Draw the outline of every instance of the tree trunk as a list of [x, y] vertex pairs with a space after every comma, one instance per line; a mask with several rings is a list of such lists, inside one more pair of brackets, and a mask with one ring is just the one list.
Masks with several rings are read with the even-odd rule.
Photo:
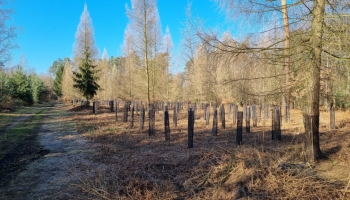
[[165, 134], [165, 141], [170, 141], [170, 132], [169, 117], [169, 113], [168, 106], [165, 106], [164, 116], [164, 120]]
[[284, 44], [285, 52], [284, 54], [285, 58], [285, 82], [285, 102], [288, 107], [290, 104], [290, 33], [288, 16], [287, 5], [286, 0], [281, 0], [282, 10], [283, 19], [284, 25], [284, 32], [285, 40]]
[[151, 104], [149, 106], [149, 136], [154, 136], [155, 134], [155, 111], [154, 106], [155, 105]]
[[148, 47], [147, 30], [147, 11], [146, 0], [143, 1], [144, 6], [143, 10], [144, 18], [143, 30], [144, 48], [144, 59], [146, 71], [147, 81], [147, 104], [150, 105], [150, 82], [149, 71], [148, 54]]
[[145, 109], [143, 105], [142, 104], [140, 111], [139, 125], [139, 129], [142, 131], [144, 128], [145, 114]]
[[311, 25], [311, 46], [312, 48], [311, 53], [311, 57], [312, 65], [310, 70], [311, 80], [311, 88], [309, 99], [310, 97], [310, 104], [311, 102], [309, 114], [305, 116], [305, 125], [306, 147], [306, 152], [307, 158], [309, 162], [322, 158], [322, 153], [320, 149], [319, 142], [319, 105], [320, 83], [321, 55], [322, 53], [322, 38], [325, 7], [325, 0], [315, 0], [314, 3], [312, 24]]
[[194, 127], [194, 112], [191, 107], [188, 112], [188, 148], [193, 148], [193, 143]]
[[130, 113], [130, 119], [129, 128], [132, 129], [134, 125], [134, 106], [132, 106]]
[[251, 115], [250, 110], [250, 106], [247, 106], [246, 109], [246, 120], [245, 118], [246, 122], [246, 132], [249, 133], [250, 133], [250, 121]]
[[241, 145], [242, 144], [242, 140], [243, 124], [243, 112], [237, 112], [237, 122], [236, 141], [237, 145]]
[[212, 133], [213, 136], [217, 136], [217, 124], [218, 126], [217, 112], [216, 107], [213, 112], [214, 112], [213, 116], [213, 120]]

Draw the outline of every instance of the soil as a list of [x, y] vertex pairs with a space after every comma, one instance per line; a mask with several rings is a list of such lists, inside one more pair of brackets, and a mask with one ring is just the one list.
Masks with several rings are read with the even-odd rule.
[[[70, 116], [62, 110], [62, 104], [57, 104], [54, 108], [49, 108], [48, 112], [43, 116], [41, 125], [37, 129], [38, 131], [27, 140], [20, 144], [0, 162], [0, 199], [72, 199], [72, 195], [75, 187], [71, 187], [77, 180], [76, 176], [72, 176], [72, 169], [76, 170], [79, 168], [77, 163], [88, 162], [89, 152], [87, 150], [85, 139], [76, 132], [74, 125], [64, 119]], [[22, 117], [6, 129], [12, 128], [26, 118]]]

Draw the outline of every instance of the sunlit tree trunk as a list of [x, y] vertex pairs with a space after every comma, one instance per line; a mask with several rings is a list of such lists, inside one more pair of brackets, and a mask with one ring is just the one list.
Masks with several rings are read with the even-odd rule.
[[288, 107], [290, 104], [290, 33], [288, 16], [287, 5], [286, 0], [281, 0], [282, 10], [283, 19], [284, 25], [284, 32], [285, 40], [284, 44], [285, 52], [285, 64], [284, 62], [285, 68], [285, 102]]
[[312, 63], [310, 71], [311, 81], [311, 89], [309, 98], [310, 102], [310, 106], [309, 113], [305, 116], [306, 124], [305, 130], [306, 140], [306, 153], [308, 161], [313, 161], [322, 158], [322, 153], [320, 149], [319, 136], [319, 120], [320, 114], [319, 110], [320, 90], [320, 73], [321, 65], [322, 43], [323, 29], [325, 10], [325, 0], [315, 0], [312, 14], [311, 33], [311, 61]]
[[148, 106], [150, 103], [150, 74], [149, 70], [148, 53], [148, 46], [147, 29], [147, 11], [146, 0], [143, 0], [143, 6], [144, 4], [143, 10], [144, 18], [143, 31], [144, 49], [144, 62], [146, 71], [147, 81], [147, 100]]

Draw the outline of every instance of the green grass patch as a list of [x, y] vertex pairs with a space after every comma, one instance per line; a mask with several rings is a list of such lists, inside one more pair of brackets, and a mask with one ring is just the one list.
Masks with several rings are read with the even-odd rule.
[[114, 127], [107, 127], [109, 128], [105, 129], [105, 132], [110, 133], [118, 132], [117, 131], [118, 129]]
[[36, 107], [20, 107], [22, 108], [18, 108], [16, 111], [8, 113], [0, 113], [0, 131], [5, 129], [7, 127], [14, 123], [17, 118], [22, 117], [29, 115], [33, 115], [40, 112], [41, 110]]
[[49, 101], [51, 102], [44, 102], [36, 104], [34, 105], [37, 107], [54, 107], [55, 102], [53, 101]]
[[4, 157], [16, 147], [17, 145], [25, 143], [28, 141], [32, 141], [36, 142], [37, 137], [37, 128], [40, 123], [42, 116], [46, 113], [47, 109], [48, 108], [43, 108], [45, 109], [39, 109], [35, 111], [30, 109], [21, 111], [20, 116], [24, 113], [24, 111], [27, 113], [31, 113], [31, 115], [27, 118], [8, 130], [0, 134], [0, 160]]
[[95, 130], [95, 127], [92, 125], [78, 125], [77, 127], [77, 131], [80, 133], [90, 133]]

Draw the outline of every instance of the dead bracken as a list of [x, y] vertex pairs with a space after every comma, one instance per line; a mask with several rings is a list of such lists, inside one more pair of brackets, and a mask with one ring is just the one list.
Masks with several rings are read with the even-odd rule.
[[[219, 128], [217, 136], [211, 136], [211, 125], [206, 125], [206, 121], [202, 118], [203, 111], [197, 110], [194, 128], [194, 137], [193, 148], [187, 148], [187, 109], [180, 110], [176, 129], [170, 122], [170, 141], [165, 141], [164, 136], [163, 111], [156, 113], [155, 136], [148, 137], [148, 117], [146, 113], [145, 126], [143, 132], [136, 128], [129, 129], [129, 123], [115, 122], [115, 114], [106, 107], [101, 106], [98, 114], [92, 114], [92, 109], [74, 108], [67, 106], [75, 112], [74, 119], [77, 124], [77, 131], [85, 136], [89, 142], [88, 147], [96, 150], [92, 155], [94, 166], [80, 164], [80, 182], [74, 185], [83, 193], [83, 198], [114, 199], [259, 199], [347, 199], [350, 195], [348, 190], [350, 157], [350, 137], [349, 130], [343, 129], [330, 130], [329, 125], [321, 126], [320, 131], [321, 148], [326, 158], [313, 165], [305, 162], [302, 112], [297, 110], [291, 110], [291, 118], [289, 123], [282, 123], [282, 141], [271, 141], [271, 119], [259, 123], [257, 127], [251, 127], [250, 133], [243, 132], [243, 145], [237, 146], [235, 142], [236, 128], [232, 122], [226, 122], [226, 129]], [[350, 114], [346, 112], [338, 112], [336, 123], [350, 123]], [[320, 120], [321, 125], [329, 123], [329, 113], [322, 113]], [[120, 107], [119, 119], [123, 118], [122, 107]], [[171, 119], [174, 112], [170, 109], [169, 114]], [[135, 115], [135, 123], [140, 115]]]

